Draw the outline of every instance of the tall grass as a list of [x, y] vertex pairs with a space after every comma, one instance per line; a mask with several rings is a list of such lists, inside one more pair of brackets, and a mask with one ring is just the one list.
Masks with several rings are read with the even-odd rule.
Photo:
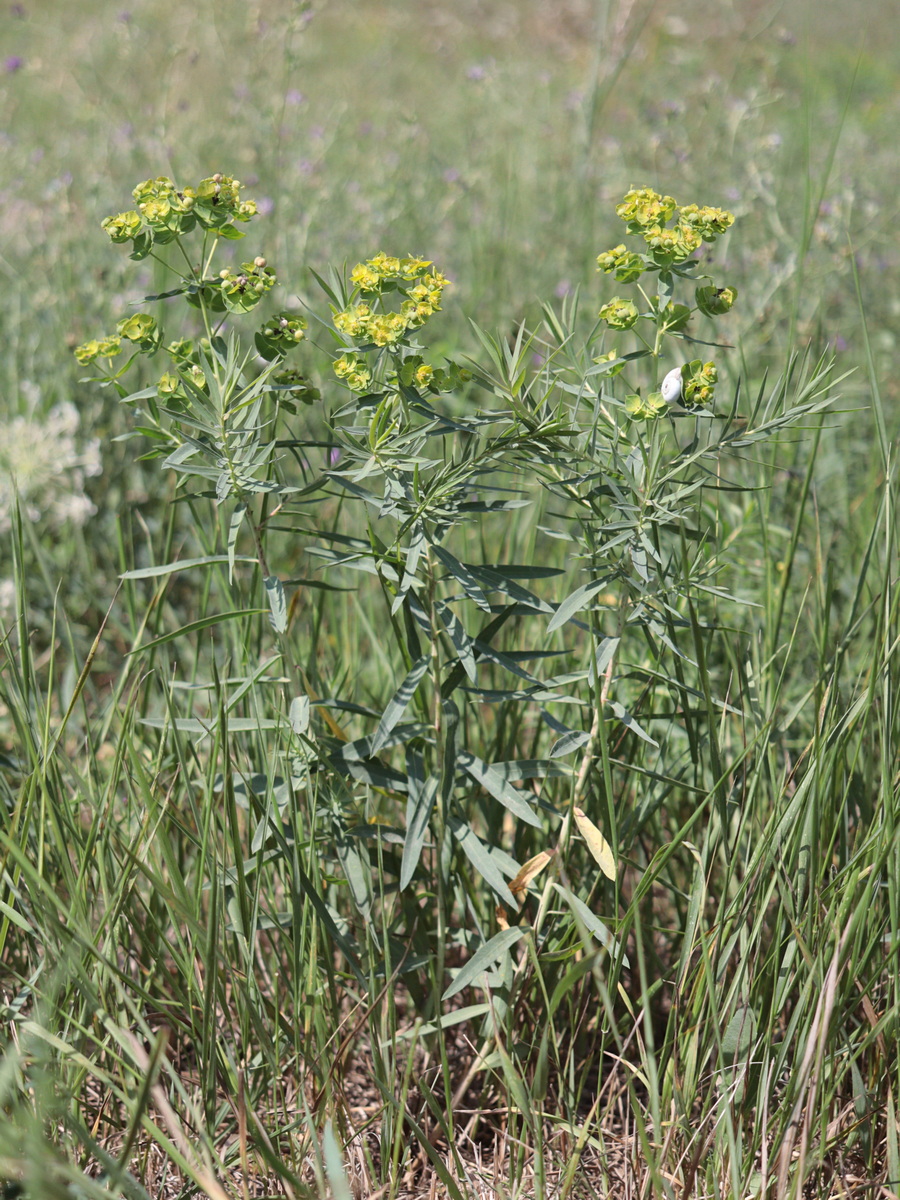
[[[0, 673], [0, 997], [4, 1018], [0, 1179], [7, 1195], [548, 1195], [783, 1196], [900, 1193], [898, 1090], [897, 516], [892, 315], [896, 304], [889, 40], [851, 52], [798, 8], [740, 16], [701, 6], [684, 15], [624, 5], [478, 6], [326, 5], [308, 23], [302, 6], [155, 5], [98, 21], [89, 6], [48, 4], [10, 19], [4, 94], [11, 116], [4, 174], [4, 417], [46, 421], [55, 403], [74, 398], [82, 415], [82, 448], [102, 440], [103, 476], [20, 487], [3, 518], [4, 635]], [[274, 300], [322, 305], [311, 273], [383, 250], [434, 256], [456, 282], [430, 345], [496, 375], [523, 320], [538, 340], [518, 347], [527, 380], [564, 358], [554, 320], [583, 329], [605, 296], [593, 260], [621, 236], [609, 202], [645, 179], [678, 196], [707, 195], [739, 214], [715, 266], [741, 294], [720, 369], [740, 422], [692, 513], [709, 533], [701, 547], [672, 538], [665, 559], [683, 591], [662, 658], [643, 634], [627, 634], [615, 672], [623, 701], [655, 745], [624, 725], [600, 721], [592, 741], [542, 779], [510, 778], [535, 809], [537, 825], [517, 821], [473, 783], [466, 810], [507, 887], [515, 863], [556, 851], [506, 914], [457, 839], [454, 871], [442, 869], [442, 841], [427, 834], [412, 890], [399, 887], [415, 796], [396, 787], [422, 764], [387, 745], [387, 778], [347, 773], [344, 788], [326, 788], [302, 746], [311, 729], [321, 752], [370, 735], [411, 664], [379, 579], [340, 562], [364, 525], [345, 494], [268, 521], [267, 547], [282, 579], [297, 581], [280, 643], [253, 563], [153, 573], [174, 560], [221, 556], [228, 522], [207, 497], [186, 498], [128, 434], [134, 418], [111, 394], [86, 387], [68, 351], [162, 282], [105, 245], [95, 226], [137, 179], [167, 171], [190, 178], [232, 165], [273, 208], [259, 229], [286, 285]], [[513, 563], [533, 573], [513, 580], [553, 607], [583, 583], [569, 508], [532, 476], [505, 481], [526, 490], [529, 506], [459, 527], [452, 553], [465, 563]], [[479, 681], [499, 694], [484, 704], [459, 691], [460, 744], [488, 764], [546, 759], [559, 738], [593, 731], [583, 704], [511, 697], [510, 676], [480, 650]], [[515, 611], [500, 628], [472, 601], [458, 610], [483, 644], [534, 679], [578, 677], [591, 663], [589, 631]], [[772, 442], [740, 445], [741, 420], [795, 404], [829, 343], [839, 361], [816, 385], [840, 397]], [[615, 881], [604, 875], [568, 810], [581, 803], [619, 863]], [[47, 502], [83, 487], [97, 509], [85, 524], [52, 525]], [[330, 433], [313, 425], [301, 451], [314, 475], [327, 466]], [[495, 333], [497, 365], [464, 318]], [[601, 592], [587, 624], [615, 616]], [[335, 387], [311, 351], [313, 383]], [[690, 453], [680, 422], [667, 451]], [[309, 719], [289, 702], [303, 691], [312, 699]]]

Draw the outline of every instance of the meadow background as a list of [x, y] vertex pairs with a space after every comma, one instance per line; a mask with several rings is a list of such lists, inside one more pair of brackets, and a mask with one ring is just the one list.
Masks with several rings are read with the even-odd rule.
[[[900, 1195], [898, 1100], [898, 645], [895, 463], [898, 416], [898, 5], [516, 2], [98, 3], [3, 3], [0, 31], [0, 629], [0, 1005], [5, 1031], [0, 1073], [0, 1192], [2, 1196], [611, 1195]], [[159, 279], [107, 241], [99, 220], [130, 206], [131, 187], [155, 174], [193, 181], [218, 170], [238, 176], [261, 207], [251, 243], [279, 269], [279, 303], [324, 307], [313, 274], [385, 252], [432, 257], [454, 283], [430, 337], [434, 354], [480, 356], [467, 318], [505, 340], [578, 292], [590, 312], [612, 294], [595, 256], [623, 238], [613, 206], [632, 184], [731, 209], [737, 222], [716, 250], [716, 270], [740, 291], [719, 363], [728, 395], [778, 377], [794, 352], [834, 355], [837, 399], [827, 414], [732, 466], [746, 489], [725, 512], [729, 591], [745, 601], [723, 610], [706, 677], [743, 715], [720, 732], [734, 805], [726, 832], [712, 815], [691, 823], [720, 783], [712, 762], [641, 807], [666, 771], [636, 739], [620, 744], [614, 779], [631, 840], [617, 849], [635, 876], [622, 894], [591, 882], [589, 856], [570, 870], [632, 957], [611, 974], [571, 935], [551, 945], [501, 1019], [509, 1040], [475, 1070], [483, 1017], [406, 1037], [447, 979], [387, 982], [384, 965], [362, 981], [347, 971], [332, 935], [366, 940], [337, 859], [312, 827], [299, 855], [335, 915], [327, 920], [297, 885], [297, 865], [285, 851], [242, 872], [257, 816], [250, 790], [222, 786], [225, 763], [248, 776], [274, 760], [278, 670], [264, 614], [162, 644], [149, 656], [129, 651], [210, 614], [259, 606], [250, 582], [233, 594], [222, 574], [118, 582], [125, 570], [213, 552], [216, 530], [210, 506], [177, 503], [174, 478], [140, 456], [133, 411], [84, 380], [71, 348], [105, 330]], [[347, 571], [335, 593], [309, 587], [291, 628], [319, 695], [351, 697], [360, 710], [343, 716], [357, 738], [403, 677], [382, 639], [371, 594]], [[580, 582], [564, 548], [540, 534], [547, 501], [537, 498], [510, 523], [471, 537], [504, 539], [511, 560], [561, 568], [556, 601]], [[219, 671], [244, 679], [264, 662], [272, 681], [232, 708], [244, 722], [207, 743], [170, 722], [215, 709]], [[460, 965], [474, 946], [465, 927], [491, 930], [493, 900], [470, 889], [446, 909]], [[549, 732], [489, 725], [485, 739], [547, 753]], [[305, 539], [280, 547], [282, 572], [313, 578]], [[404, 826], [374, 793], [359, 790], [360, 821]], [[329, 403], [329, 363], [311, 350], [303, 366]], [[384, 883], [381, 851], [373, 844], [370, 867]]]

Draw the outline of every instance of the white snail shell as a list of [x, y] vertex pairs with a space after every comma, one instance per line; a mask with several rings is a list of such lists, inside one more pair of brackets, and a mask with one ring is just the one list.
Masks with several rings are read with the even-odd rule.
[[661, 385], [661, 393], [665, 401], [670, 404], [675, 403], [680, 397], [682, 393], [682, 380], [681, 367], [676, 367], [669, 371], [664, 378]]

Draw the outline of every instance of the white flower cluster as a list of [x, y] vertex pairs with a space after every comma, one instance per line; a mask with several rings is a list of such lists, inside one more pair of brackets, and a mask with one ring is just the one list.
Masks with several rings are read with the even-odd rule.
[[11, 525], [14, 495], [17, 489], [24, 513], [32, 521], [48, 521], [55, 525], [70, 522], [82, 525], [96, 510], [84, 491], [85, 480], [102, 472], [99, 439], [84, 439], [79, 436], [80, 416], [74, 404], [67, 401], [58, 403], [44, 416], [35, 413], [40, 392], [33, 385], [28, 388], [31, 414], [0, 416], [0, 533], [7, 532]]

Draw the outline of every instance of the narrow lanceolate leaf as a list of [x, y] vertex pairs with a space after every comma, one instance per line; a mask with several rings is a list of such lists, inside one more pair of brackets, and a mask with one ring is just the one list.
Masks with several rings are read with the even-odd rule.
[[471, 564], [465, 564], [476, 578], [489, 589], [502, 592], [522, 605], [547, 613], [553, 613], [552, 606], [532, 592], [519, 584], [501, 567], [490, 568]]
[[607, 637], [602, 640], [597, 648], [596, 655], [596, 668], [598, 676], [603, 674], [616, 653], [620, 640], [618, 637]]
[[[401, 891], [405, 890], [413, 878], [420, 859], [436, 797], [439, 783], [439, 776], [430, 776], [424, 785], [415, 787], [415, 796], [411, 796], [408, 802], [407, 831], [403, 851], [399, 886]], [[413, 791], [413, 780], [410, 778], [410, 790]]]
[[630, 967], [629, 958], [621, 952], [620, 945], [606, 925], [577, 897], [567, 888], [559, 884], [553, 884], [557, 891], [567, 902], [573, 914], [586, 931], [613, 955], [621, 954], [621, 960], [624, 966]]
[[576, 613], [584, 609], [599, 592], [608, 586], [609, 579], [602, 579], [591, 582], [576, 590], [561, 603], [547, 626], [547, 632], [552, 632], [563, 625]]
[[478, 981], [479, 976], [509, 955], [510, 950], [530, 929], [526, 926], [516, 926], [502, 931], [481, 946], [465, 966], [461, 968], [453, 982], [443, 995], [442, 1000], [446, 1001], [464, 988]]
[[302, 695], [294, 698], [291, 703], [289, 711], [289, 722], [292, 729], [298, 736], [304, 735], [309, 730], [310, 716], [310, 701], [308, 696]]
[[393, 615], [400, 609], [407, 594], [415, 582], [419, 560], [426, 544], [424, 528], [421, 522], [416, 522], [412, 528], [406, 555], [404, 570], [397, 594], [393, 601], [391, 611]]
[[504, 777], [491, 766], [476, 756], [468, 752], [459, 752], [457, 759], [460, 766], [490, 794], [520, 819], [533, 826], [540, 827], [541, 822], [525, 799], [523, 795], [509, 784]]
[[267, 576], [264, 581], [270, 608], [270, 622], [277, 633], [284, 633], [287, 628], [287, 607], [282, 583], [277, 576]]
[[511, 908], [515, 905], [515, 899], [508, 886], [498, 863], [492, 855], [490, 849], [472, 830], [465, 822], [455, 816], [450, 818], [448, 825], [455, 839], [469, 860], [500, 899]]
[[541, 851], [525, 863], [509, 885], [510, 891], [517, 897], [525, 891], [530, 883], [547, 865], [552, 859], [552, 853], [545, 851]]
[[627, 729], [635, 733], [638, 737], [647, 742], [656, 748], [659, 744], [649, 735], [628, 711], [622, 705], [617, 702], [610, 702], [610, 707], [614, 714]]
[[[123, 580], [132, 580], [164, 576], [195, 567], [232, 561], [224, 554], [179, 560], [171, 563], [161, 565], [135, 569], [122, 574], [118, 577]], [[257, 559], [247, 556], [238, 556], [234, 561], [248, 562], [255, 563]]]
[[555, 742], [550, 749], [548, 756], [552, 759], [563, 757], [582, 747], [590, 741], [590, 734], [585, 731], [570, 730]]
[[742, 1005], [735, 1012], [722, 1036], [722, 1052], [730, 1065], [740, 1065], [746, 1062], [755, 1039], [758, 1021], [751, 1005]]
[[140, 653], [172, 641], [184, 635], [193, 633], [226, 621], [258, 615], [267, 611], [263, 609], [250, 609], [248, 610], [236, 610], [199, 619], [171, 632], [167, 633], [128, 652], [129, 655]]
[[[491, 1007], [489, 1003], [482, 1002], [478, 1004], [466, 1006], [462, 1008], [453, 1010], [443, 1015], [438, 1021], [413, 1026], [396, 1034], [396, 1041], [407, 1040], [426, 1036], [435, 1032], [439, 1029], [445, 1029], [455, 1025], [470, 1021], [489, 1012]], [[381, 1043], [381, 1048], [386, 1050], [391, 1044], [391, 1040], [387, 1040]]]
[[572, 811], [579, 830], [585, 840], [592, 855], [603, 873], [610, 879], [615, 880], [617, 873], [616, 863], [611, 849], [607, 841], [599, 829], [587, 816], [581, 808], [576, 806]]
[[342, 1151], [334, 1132], [330, 1119], [326, 1124], [323, 1137], [323, 1154], [327, 1179], [334, 1200], [352, 1200], [352, 1194], [345, 1170]]
[[236, 560], [236, 544], [239, 531], [247, 511], [247, 505], [240, 503], [235, 508], [230, 519], [227, 540], [227, 552], [229, 567], [229, 582], [233, 581], [234, 568]]
[[369, 920], [371, 914], [372, 894], [371, 869], [367, 851], [361, 851], [358, 841], [349, 836], [346, 831], [340, 824], [336, 824], [334, 842], [335, 850], [349, 888], [351, 897], [357, 909], [365, 920]]
[[[212, 717], [207, 721], [196, 718], [147, 717], [149, 718], [137, 718], [139, 723], [150, 728], [162, 729], [171, 728], [183, 733], [210, 734], [218, 725], [218, 717]], [[250, 732], [279, 729], [280, 722], [273, 718], [232, 718], [228, 720], [228, 732]]]
[[467, 596], [471, 599], [481, 608], [487, 612], [491, 611], [490, 605], [473, 574], [448, 551], [441, 546], [433, 545], [435, 555], [448, 572], [456, 578], [462, 586]]
[[462, 623], [454, 613], [450, 607], [442, 602], [437, 602], [436, 607], [439, 616], [457, 653], [459, 662], [472, 682], [476, 683], [476, 665], [473, 641], [468, 635]]
[[378, 754], [387, 742], [391, 732], [400, 720], [424, 675], [427, 670], [431, 657], [430, 652], [423, 655], [416, 661], [406, 677], [389, 702], [385, 709], [371, 743], [371, 754]]

